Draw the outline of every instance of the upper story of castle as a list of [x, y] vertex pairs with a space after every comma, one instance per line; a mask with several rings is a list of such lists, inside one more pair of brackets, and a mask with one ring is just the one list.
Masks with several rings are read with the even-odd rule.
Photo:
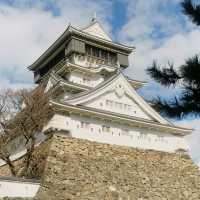
[[62, 35], [39, 57], [33, 64], [29, 66], [29, 69], [34, 72], [34, 77], [35, 83], [38, 83], [47, 75], [53, 70], [59, 69], [63, 64], [69, 63], [76, 66], [80, 68], [86, 68], [86, 69], [99, 71], [103, 70], [109, 72], [115, 71], [117, 69], [123, 70], [129, 66], [129, 62], [128, 57], [130, 53], [132, 53], [135, 48], [114, 42], [110, 36], [105, 32], [101, 24], [94, 17], [88, 26], [82, 29], [78, 29], [73, 27], [74, 26], [69, 25]]

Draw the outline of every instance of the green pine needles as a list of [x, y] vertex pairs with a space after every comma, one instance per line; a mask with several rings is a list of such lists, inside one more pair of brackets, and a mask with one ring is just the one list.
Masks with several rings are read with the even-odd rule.
[[[154, 60], [153, 65], [147, 68], [147, 72], [154, 80], [160, 84], [165, 87], [176, 87], [178, 84], [181, 88], [181, 94], [177, 97], [173, 97], [168, 100], [164, 100], [159, 97], [152, 102], [156, 110], [169, 117], [176, 118], [183, 118], [189, 114], [200, 115], [200, 59], [199, 54], [187, 59], [184, 64], [175, 70], [173, 64], [169, 63], [168, 66], [161, 67]], [[200, 4], [196, 5], [192, 0], [185, 0], [180, 3], [183, 9], [183, 13], [189, 17], [194, 24], [200, 26]]]

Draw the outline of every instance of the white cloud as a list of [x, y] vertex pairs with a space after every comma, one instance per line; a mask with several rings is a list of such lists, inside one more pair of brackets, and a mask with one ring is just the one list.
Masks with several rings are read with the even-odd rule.
[[181, 13], [181, 9], [178, 1], [172, 0], [162, 0], [158, 1], [152, 0], [145, 1], [137, 0], [131, 1], [133, 0], [126, 0], [127, 4], [127, 18], [128, 18], [127, 22], [122, 29], [120, 37], [124, 40], [133, 39], [137, 41], [145, 39], [154, 38], [155, 40], [157, 36], [157, 43], [163, 36], [165, 37], [169, 36], [182, 30], [187, 30], [191, 27], [191, 23], [187, 20], [185, 18]]
[[43, 1], [36, 1], [32, 4], [25, 4], [25, 0], [19, 0], [12, 6], [0, 5], [0, 23], [1, 27], [0, 36], [0, 81], [1, 88], [3, 84], [3, 80], [12, 85], [12, 82], [20, 82], [20, 84], [24, 84], [29, 83], [33, 80], [32, 73], [27, 71], [26, 67], [31, 64], [56, 40], [67, 27], [70, 21], [75, 26], [84, 26], [88, 24], [93, 13], [96, 12], [101, 20], [106, 23], [106, 28], [109, 32], [111, 29], [109, 25], [106, 21], [106, 11], [110, 5], [104, 1], [100, 3], [94, 2], [91, 0], [86, 1], [84, 0], [73, 0], [75, 1], [66, 0], [56, 1], [55, 3], [60, 10], [59, 16], [54, 16], [51, 11], [45, 10], [43, 8]]
[[[154, 59], [158, 60], [158, 62], [164, 65], [171, 61], [177, 66], [183, 63], [185, 59], [199, 52], [200, 41], [199, 36], [200, 31], [188, 20], [186, 18], [181, 12], [180, 1], [169, 0], [159, 1], [150, 0], [146, 1], [134, 0], [136, 1], [126, 0], [128, 9], [127, 22], [122, 29], [118, 37], [120, 40], [133, 45], [136, 46], [136, 53], [131, 55], [130, 60], [131, 66], [126, 72], [135, 78], [143, 80], [149, 80], [145, 71], [146, 68], [151, 65]], [[172, 9], [176, 8], [176, 10]]]
[[199, 49], [200, 44], [200, 40], [199, 36], [200, 34], [200, 30], [194, 29], [187, 33], [178, 33], [168, 38], [158, 47], [154, 48], [154, 45], [156, 45], [156, 41], [151, 42], [151, 39], [141, 42], [137, 42], [137, 45], [136, 54], [131, 56], [130, 58], [131, 66], [129, 69], [128, 73], [138, 78], [143, 79], [148, 79], [145, 69], [151, 65], [153, 60], [157, 60], [161, 65], [166, 65], [169, 61], [173, 63], [175, 67], [177, 67], [184, 63], [185, 60], [190, 57], [200, 52]]

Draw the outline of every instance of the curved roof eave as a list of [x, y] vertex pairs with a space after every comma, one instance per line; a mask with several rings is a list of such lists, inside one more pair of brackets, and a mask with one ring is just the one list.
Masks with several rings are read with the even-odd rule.
[[67, 28], [58, 39], [45, 51], [34, 63], [29, 66], [28, 67], [29, 70], [34, 70], [35, 67], [41, 62], [42, 62], [42, 60], [52, 52], [56, 47], [60, 45], [60, 44], [64, 39], [65, 38], [70, 34], [69, 30], [71, 26], [69, 24]]
[[184, 136], [189, 134], [194, 130], [192, 129], [184, 128], [176, 126], [171, 125], [161, 124], [160, 123], [148, 120], [144, 120], [139, 118], [126, 116], [127, 115], [119, 115], [115, 113], [107, 111], [102, 111], [98, 109], [95, 109], [82, 106], [78, 105], [75, 106], [70, 104], [66, 104], [54, 101], [50, 101], [51, 105], [62, 109], [63, 111], [66, 110], [66, 111], [71, 109], [77, 112], [86, 112], [90, 114], [103, 115], [101, 116], [115, 118], [115, 120], [119, 119], [120, 120], [124, 120], [131, 123], [135, 122], [136, 123], [147, 126], [148, 128], [152, 127], [156, 129], [157, 130], [158, 128], [168, 131], [166, 130], [171, 131], [171, 134], [179, 135]]
[[117, 43], [110, 41], [97, 37], [94, 36], [84, 32], [75, 28], [70, 25], [67, 28], [59, 38], [43, 53], [34, 63], [29, 66], [28, 67], [29, 70], [34, 70], [43, 60], [44, 59], [53, 51], [60, 45], [67, 36], [74, 33], [84, 36], [88, 38], [90, 38], [94, 40], [99, 40], [97, 41], [102, 42], [106, 44], [111, 45], [115, 47], [123, 49], [131, 53], [135, 48], [136, 47], [131, 47]]

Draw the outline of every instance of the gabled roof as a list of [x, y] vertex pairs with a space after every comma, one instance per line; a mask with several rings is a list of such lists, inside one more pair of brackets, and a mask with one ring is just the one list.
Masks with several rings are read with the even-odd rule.
[[90, 101], [95, 98], [96, 98], [106, 92], [116, 87], [119, 83], [123, 85], [124, 89], [124, 90], [135, 102], [153, 121], [156, 121], [162, 124], [165, 124], [172, 125], [172, 124], [157, 113], [144, 99], [138, 95], [138, 94], [128, 81], [124, 75], [119, 71], [119, 72], [106, 81], [96, 87], [92, 90], [80, 93], [71, 98], [65, 100], [65, 103], [75, 105], [81, 105], [85, 103], [86, 102]]
[[112, 40], [109, 36], [104, 30], [101, 24], [97, 20], [93, 20], [90, 24], [90, 25], [83, 29], [81, 30], [83, 31], [90, 34], [91, 35], [102, 38], [103, 39], [107, 40], [112, 41]]
[[[129, 54], [136, 48], [134, 47], [121, 44], [112, 41], [108, 38], [106, 36], [103, 32], [104, 32], [103, 29], [99, 23], [98, 22], [98, 26], [96, 23], [94, 28], [92, 24], [92, 26], [82, 30], [75, 28], [70, 25], [67, 28], [59, 38], [42, 54], [34, 63], [29, 66], [28, 67], [29, 70], [33, 70], [33, 71], [38, 68], [39, 65], [42, 64], [45, 59], [49, 56], [59, 47], [64, 43], [66, 43], [69, 36], [74, 34], [82, 37], [88, 40], [88, 39], [96, 41], [103, 44], [108, 45], [126, 52]], [[91, 33], [91, 29], [95, 28], [97, 26], [99, 31], [101, 28], [101, 37], [99, 37], [99, 35], [94, 34], [93, 30]]]

